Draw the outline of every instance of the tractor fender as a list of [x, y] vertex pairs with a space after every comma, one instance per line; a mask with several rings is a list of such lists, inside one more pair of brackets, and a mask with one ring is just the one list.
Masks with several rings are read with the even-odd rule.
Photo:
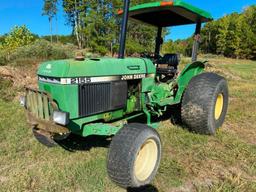
[[179, 103], [181, 102], [181, 99], [184, 92], [190, 81], [193, 77], [199, 75], [197, 74], [201, 74], [204, 71], [206, 62], [204, 62], [197, 61], [187, 65], [186, 66], [181, 72], [177, 78], [176, 80], [176, 84], [177, 90], [174, 99], [174, 103], [178, 104]]

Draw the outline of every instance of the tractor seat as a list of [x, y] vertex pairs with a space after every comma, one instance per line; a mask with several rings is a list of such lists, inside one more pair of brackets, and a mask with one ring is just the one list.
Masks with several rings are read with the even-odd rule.
[[180, 55], [178, 54], [165, 54], [163, 57], [158, 60], [157, 65], [157, 73], [160, 74], [172, 74], [177, 72], [177, 68], [179, 64], [180, 60]]
[[167, 64], [168, 66], [172, 66], [176, 68], [177, 68], [178, 65], [180, 61], [180, 55], [178, 54], [166, 54], [161, 58], [159, 59], [158, 64], [158, 65]]

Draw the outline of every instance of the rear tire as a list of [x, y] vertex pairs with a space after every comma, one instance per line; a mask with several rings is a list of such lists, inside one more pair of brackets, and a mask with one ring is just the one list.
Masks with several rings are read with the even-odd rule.
[[107, 164], [107, 168], [108, 174], [111, 180], [121, 187], [126, 188], [131, 187], [131, 188], [143, 186], [148, 184], [152, 181], [156, 174], [160, 163], [161, 155], [161, 143], [160, 138], [157, 132], [153, 129], [148, 126], [143, 124], [134, 123], [125, 126], [115, 135], [110, 145]]
[[202, 74], [195, 76], [190, 82], [183, 96], [181, 114], [182, 118], [182, 122], [193, 131], [197, 133], [204, 134], [208, 134], [213, 135], [219, 127], [221, 127], [225, 119], [226, 114], [228, 106], [228, 88], [226, 80], [221, 76], [214, 73], [202, 73]]

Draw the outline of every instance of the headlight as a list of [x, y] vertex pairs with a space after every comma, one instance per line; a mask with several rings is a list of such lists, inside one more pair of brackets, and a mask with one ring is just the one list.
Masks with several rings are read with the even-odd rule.
[[25, 96], [21, 96], [19, 100], [20, 100], [20, 105], [24, 107], [26, 106], [26, 97]]
[[66, 126], [64, 125], [67, 125], [69, 122], [69, 113], [60, 111], [54, 111], [53, 114], [53, 121], [58, 124]]

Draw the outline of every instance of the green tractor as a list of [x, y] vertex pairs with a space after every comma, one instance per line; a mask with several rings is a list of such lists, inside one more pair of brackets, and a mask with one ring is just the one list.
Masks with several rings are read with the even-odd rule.
[[[125, 0], [123, 9], [118, 12], [123, 17], [120, 38], [120, 46], [118, 58], [89, 58], [77, 57], [73, 59], [43, 62], [38, 69], [38, 90], [26, 88], [26, 95], [21, 99], [21, 103], [25, 108], [35, 136], [41, 143], [50, 146], [54, 145], [57, 141], [66, 139], [70, 133], [76, 134], [85, 137], [93, 135], [108, 136], [113, 136], [109, 149], [107, 160], [107, 171], [110, 179], [123, 188], [131, 187], [139, 187], [150, 183], [156, 174], [160, 163], [161, 155], [161, 143], [159, 135], [155, 129], [156, 127], [152, 119], [158, 119], [168, 111], [166, 107], [180, 105], [182, 123], [195, 133], [212, 135], [223, 124], [228, 106], [228, 89], [226, 79], [214, 73], [204, 72], [205, 63], [197, 60], [197, 52], [199, 44], [201, 24], [212, 20], [212, 15], [181, 0], [146, 3], [129, 8], [129, 0]], [[163, 42], [161, 35], [163, 27], [178, 26], [176, 25], [196, 24], [195, 36], [193, 46], [192, 63], [187, 65], [182, 71], [178, 72], [179, 56], [172, 53], [161, 56], [160, 49]], [[157, 27], [157, 33], [155, 51], [154, 55], [145, 54], [140, 58], [125, 58], [125, 45], [128, 17]], [[134, 123], [138, 117], [144, 117], [145, 123]]]

